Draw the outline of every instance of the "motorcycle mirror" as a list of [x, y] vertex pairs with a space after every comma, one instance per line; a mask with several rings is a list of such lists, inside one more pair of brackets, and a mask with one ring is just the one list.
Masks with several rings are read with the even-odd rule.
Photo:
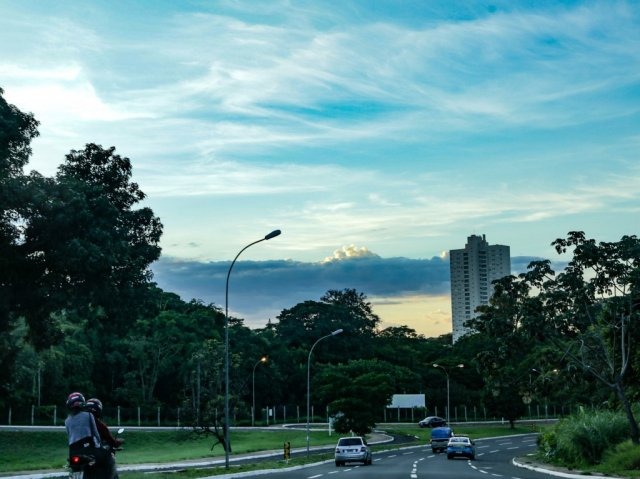
[[117, 434], [122, 434], [124, 432], [124, 428], [119, 428], [117, 432]]

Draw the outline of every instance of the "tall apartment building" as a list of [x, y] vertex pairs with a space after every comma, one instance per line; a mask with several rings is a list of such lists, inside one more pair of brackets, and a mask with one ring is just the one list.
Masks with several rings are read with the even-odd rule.
[[476, 316], [475, 310], [478, 306], [487, 304], [493, 293], [492, 281], [511, 274], [510, 250], [509, 246], [488, 244], [483, 233], [482, 237], [475, 235], [469, 236], [465, 248], [461, 249], [450, 250], [451, 296], [452, 309], [453, 343], [469, 331], [463, 326], [466, 321]]

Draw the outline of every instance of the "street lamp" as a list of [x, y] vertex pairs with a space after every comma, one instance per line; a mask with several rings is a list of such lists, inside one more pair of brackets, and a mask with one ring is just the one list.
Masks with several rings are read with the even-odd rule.
[[322, 340], [342, 333], [344, 329], [337, 329], [331, 333], [318, 339], [313, 345], [310, 350], [308, 356], [307, 379], [307, 422], [306, 429], [307, 435], [306, 439], [307, 443], [307, 457], [309, 456], [310, 450], [310, 365], [311, 355], [316, 345]]
[[[447, 394], [447, 423], [450, 424], [450, 384], [449, 373], [447, 369], [443, 366], [436, 363], [434, 363], [433, 366], [435, 368], [439, 368], [443, 370], [446, 376]], [[465, 367], [464, 366], [464, 364], [459, 364], [455, 367], [461, 368]]]
[[265, 363], [267, 360], [267, 356], [263, 356], [256, 362], [253, 368], [252, 381], [252, 426], [256, 425], [255, 424], [255, 375], [256, 367], [261, 363]]
[[232, 262], [229, 268], [226, 280], [225, 297], [225, 321], [224, 325], [225, 331], [225, 356], [224, 360], [225, 380], [224, 411], [225, 420], [224, 425], [225, 457], [225, 468], [229, 469], [229, 457], [230, 439], [229, 432], [230, 428], [229, 405], [229, 349], [228, 306], [228, 300], [229, 280], [232, 269], [239, 256], [249, 247], [260, 242], [271, 239], [281, 234], [281, 230], [274, 230], [263, 238], [247, 245], [241, 249]]

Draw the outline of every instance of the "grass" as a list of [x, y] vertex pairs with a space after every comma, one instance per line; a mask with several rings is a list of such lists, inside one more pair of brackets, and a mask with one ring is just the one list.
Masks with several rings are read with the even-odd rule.
[[[199, 436], [189, 430], [145, 432], [129, 430], [124, 433], [125, 450], [118, 453], [117, 464], [163, 463], [184, 460], [224, 458], [224, 451], [218, 444], [211, 450], [215, 438]], [[0, 449], [2, 456], [0, 463], [0, 473], [48, 469], [64, 470], [67, 452], [65, 431], [31, 432], [0, 431]], [[290, 441], [293, 449], [306, 447], [306, 430], [297, 429], [274, 429], [276, 430], [233, 431], [231, 439], [235, 454], [272, 450], [281, 452], [285, 441]], [[279, 459], [268, 460], [253, 464], [229, 465], [234, 473], [261, 469], [277, 469], [334, 459], [331, 453], [317, 453], [310, 456], [294, 457], [289, 462]], [[506, 425], [486, 426], [457, 426], [453, 428], [456, 434], [466, 434], [473, 438], [492, 437], [535, 432], [540, 432], [539, 427], [521, 426], [511, 429]], [[210, 468], [188, 469], [178, 472], [158, 472], [153, 474], [153, 479], [189, 479], [228, 473], [223, 465]], [[430, 437], [430, 429], [421, 429], [412, 424], [384, 425], [385, 433], [410, 436], [417, 438], [416, 444], [426, 444]], [[311, 445], [334, 445], [337, 435], [330, 436], [325, 432], [311, 431]], [[127, 479], [149, 478], [148, 474], [128, 471], [120, 474]], [[399, 447], [390, 444], [374, 446], [374, 450], [395, 449]]]
[[[119, 464], [164, 463], [164, 462], [224, 457], [224, 451], [220, 445], [212, 446], [216, 440], [211, 436], [200, 436], [186, 430], [145, 432], [129, 430], [124, 433], [125, 442], [123, 451], [118, 452], [117, 460]], [[68, 450], [66, 443], [66, 433], [62, 431], [0, 431], [0, 449], [2, 456], [0, 463], [0, 473], [7, 472], [65, 468]], [[231, 443], [235, 454], [269, 450], [283, 451], [284, 441], [290, 441], [292, 449], [306, 446], [306, 431], [293, 429], [285, 430], [280, 429], [272, 431], [259, 430], [253, 431], [234, 431], [231, 435]], [[313, 445], [334, 444], [336, 435], [330, 437], [326, 433], [312, 431], [310, 440]]]

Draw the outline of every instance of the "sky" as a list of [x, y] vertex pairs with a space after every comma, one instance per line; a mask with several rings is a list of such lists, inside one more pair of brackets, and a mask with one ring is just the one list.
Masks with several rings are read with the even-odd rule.
[[[488, 243], [510, 245], [513, 273], [522, 272], [533, 257], [561, 261], [549, 243], [575, 229], [599, 241], [614, 241], [640, 230], [640, 3], [635, 1], [542, 1], [370, 0], [72, 1], [0, 0], [0, 83], [5, 99], [41, 122], [27, 169], [52, 177], [68, 152], [94, 142], [131, 159], [134, 180], [147, 195], [145, 202], [163, 222], [162, 257], [152, 265], [154, 280], [165, 290], [222, 307], [251, 327], [261, 327], [301, 301], [318, 300], [327, 290], [353, 288], [367, 296], [384, 327], [406, 325], [429, 337], [451, 332], [448, 250], [464, 247], [468, 236], [485, 234]], [[283, 234], [241, 250], [277, 228]], [[228, 302], [224, 300], [230, 261], [242, 251], [229, 277]]]

